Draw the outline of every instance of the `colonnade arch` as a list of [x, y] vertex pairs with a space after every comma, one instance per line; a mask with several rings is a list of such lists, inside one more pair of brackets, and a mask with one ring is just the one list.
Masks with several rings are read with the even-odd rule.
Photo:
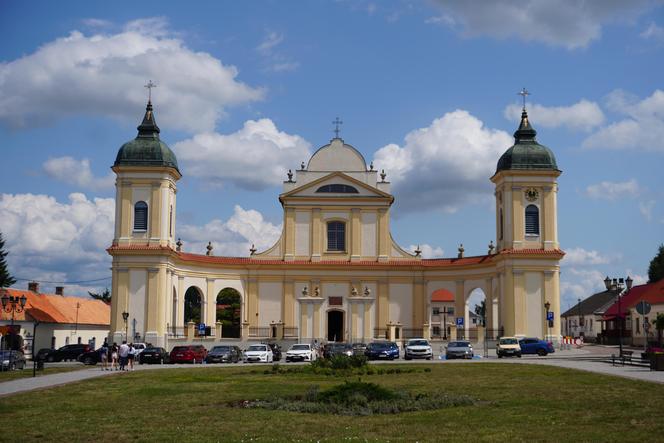
[[216, 298], [215, 319], [222, 324], [222, 338], [240, 338], [241, 334], [242, 308], [242, 297], [239, 291], [230, 287], [226, 287], [219, 291]]

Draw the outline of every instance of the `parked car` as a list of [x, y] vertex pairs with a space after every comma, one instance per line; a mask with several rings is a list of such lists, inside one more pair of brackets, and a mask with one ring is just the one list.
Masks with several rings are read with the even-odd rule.
[[536, 338], [522, 338], [519, 342], [522, 354], [536, 354], [540, 356], [545, 356], [550, 353], [554, 353], [555, 350], [552, 343]]
[[133, 343], [133, 346], [135, 351], [134, 356], [135, 354], [135, 358], [139, 358], [138, 357], [144, 350], [148, 348], [148, 346], [144, 343], [138, 342], [140, 343]]
[[88, 351], [81, 354], [77, 357], [78, 361], [86, 365], [95, 365], [101, 362], [101, 347], [100, 349]]
[[349, 357], [353, 355], [353, 349], [351, 344], [345, 343], [328, 343], [324, 349], [324, 358], [330, 358], [339, 355], [344, 355]]
[[207, 355], [207, 351], [205, 347], [201, 345], [190, 345], [186, 346], [178, 346], [174, 347], [170, 354], [170, 363], [203, 363]]
[[87, 344], [70, 344], [62, 347], [49, 353], [46, 358], [46, 361], [50, 362], [71, 361], [77, 361], [78, 356], [91, 350], [90, 346]]
[[136, 357], [140, 365], [141, 364], [162, 364], [170, 362], [170, 354], [164, 348], [160, 347], [147, 347]]
[[206, 360], [207, 363], [238, 363], [242, 358], [242, 352], [240, 348], [236, 346], [226, 345], [220, 346], [214, 346], [208, 353]]
[[285, 362], [306, 361], [310, 362], [316, 360], [317, 356], [317, 351], [309, 344], [295, 344], [290, 347], [286, 353]]
[[365, 354], [369, 360], [386, 359], [392, 360], [400, 358], [400, 352], [398, 347], [395, 342], [371, 342], [367, 347]]
[[452, 341], [447, 345], [445, 353], [446, 359], [463, 358], [468, 359], [472, 359], [474, 355], [473, 349], [471, 343], [468, 341]]
[[271, 349], [273, 353], [273, 361], [280, 361], [282, 357], [282, 351], [280, 345], [279, 345], [275, 343], [267, 343], [268, 345]]
[[433, 355], [431, 346], [428, 341], [422, 338], [418, 338], [416, 339], [410, 339], [406, 344], [404, 354], [404, 360], [410, 360], [416, 358], [424, 358], [431, 361]]
[[35, 357], [36, 362], [37, 361], [46, 361], [49, 354], [55, 351], [54, 349], [46, 348], [41, 348], [37, 353]]
[[266, 344], [255, 344], [249, 346], [245, 351], [243, 357], [243, 363], [258, 362], [262, 362], [269, 363], [273, 361], [274, 356], [271, 348]]
[[496, 345], [496, 351], [498, 358], [510, 356], [515, 356], [520, 358], [522, 354], [520, 345], [516, 337], [501, 337]]
[[20, 369], [24, 369], [26, 365], [26, 360], [24, 355], [21, 351], [9, 350], [0, 351], [0, 369], [4, 371]]
[[365, 355], [365, 352], [368, 346], [364, 343], [353, 343], [352, 346], [353, 351], [353, 355]]

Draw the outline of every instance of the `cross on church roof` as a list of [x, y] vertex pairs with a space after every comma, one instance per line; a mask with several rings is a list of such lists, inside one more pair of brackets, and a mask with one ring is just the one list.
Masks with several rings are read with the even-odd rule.
[[335, 131], [334, 129], [335, 134], [335, 138], [339, 138], [339, 131], [340, 133], [339, 125], [343, 124], [343, 121], [340, 120], [339, 117], [336, 117], [335, 121], [334, 121], [331, 123], [335, 124]]
[[149, 100], [147, 101], [151, 102], [151, 89], [157, 87], [157, 85], [150, 80], [148, 82], [144, 87], [148, 89], [149, 93]]
[[521, 95], [523, 99], [523, 108], [525, 111], [526, 105], [526, 97], [531, 94], [529, 91], [528, 92], [524, 86], [521, 91], [517, 93], [517, 95]]

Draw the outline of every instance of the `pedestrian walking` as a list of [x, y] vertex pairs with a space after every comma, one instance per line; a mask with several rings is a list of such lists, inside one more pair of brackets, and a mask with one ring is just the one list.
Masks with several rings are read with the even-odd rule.
[[134, 348], [133, 343], [129, 343], [128, 358], [128, 366], [130, 371], [134, 371], [134, 361], [136, 353], [136, 349]]
[[116, 342], [114, 342], [111, 349], [111, 370], [118, 370], [118, 352], [119, 350]]
[[106, 343], [105, 341], [100, 349], [100, 358], [102, 365], [102, 370], [104, 371], [108, 370], [108, 356], [109, 350], [107, 342]]
[[126, 340], [123, 340], [123, 341], [119, 348], [118, 355], [119, 353], [120, 363], [120, 370], [124, 371], [127, 370], [127, 366], [129, 351], [129, 347], [127, 344]]

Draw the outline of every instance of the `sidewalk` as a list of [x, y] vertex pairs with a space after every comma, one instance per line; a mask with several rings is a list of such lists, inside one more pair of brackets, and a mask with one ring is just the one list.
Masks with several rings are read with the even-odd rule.
[[118, 372], [103, 371], [98, 367], [90, 369], [84, 369], [73, 371], [35, 377], [27, 377], [0, 383], [0, 397], [31, 390], [53, 387], [79, 381], [104, 376], [109, 376]]

